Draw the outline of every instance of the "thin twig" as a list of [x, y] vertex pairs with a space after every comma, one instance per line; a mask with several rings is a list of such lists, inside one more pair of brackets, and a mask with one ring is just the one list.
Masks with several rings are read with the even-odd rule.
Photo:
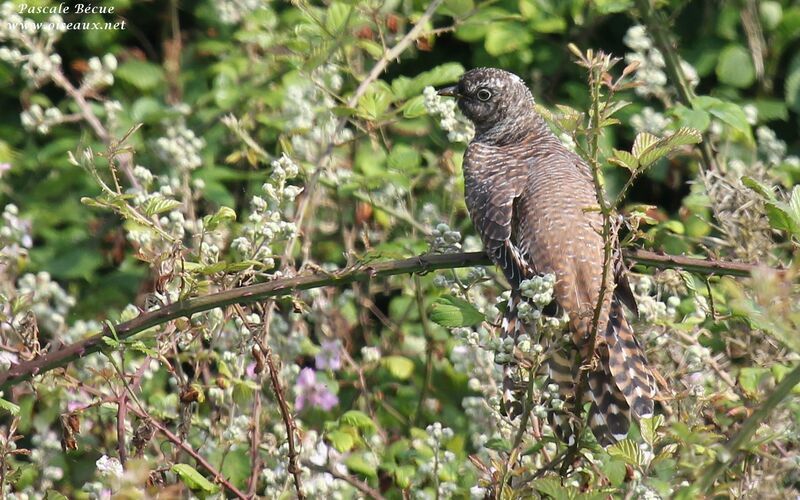
[[328, 473], [335, 478], [346, 482], [358, 490], [372, 500], [383, 500], [385, 497], [377, 490], [371, 487], [366, 483], [350, 475], [341, 473], [337, 471], [332, 467], [328, 468], [308, 462], [305, 465], [310, 469], [316, 472]]
[[419, 423], [424, 405], [431, 383], [433, 368], [433, 351], [434, 345], [428, 321], [427, 313], [424, 307], [424, 299], [422, 293], [422, 288], [418, 274], [414, 275], [415, 296], [426, 343], [426, 353], [425, 372], [422, 390], [420, 391], [420, 395], [416, 411], [410, 424], [415, 426]]
[[[179, 301], [154, 310], [143, 313], [133, 319], [113, 326], [117, 339], [122, 341], [148, 329], [182, 317], [190, 318], [194, 314], [231, 305], [259, 302], [269, 297], [288, 295], [297, 291], [330, 286], [341, 286], [356, 282], [402, 274], [431, 272], [435, 270], [490, 265], [490, 261], [483, 252], [472, 252], [435, 255], [428, 254], [401, 260], [360, 264], [329, 274], [319, 274], [315, 273], [241, 287]], [[104, 325], [103, 332], [45, 354], [32, 360], [12, 365], [7, 371], [0, 373], [0, 389], [6, 389], [10, 386], [65, 365], [77, 359], [98, 351], [105, 345], [103, 337], [112, 335], [108, 325]], [[754, 271], [765, 267], [752, 264], [737, 263], [662, 254], [649, 251], [640, 250], [623, 252], [625, 257], [639, 264], [660, 269], [673, 268], [701, 274], [711, 274], [747, 277]]]

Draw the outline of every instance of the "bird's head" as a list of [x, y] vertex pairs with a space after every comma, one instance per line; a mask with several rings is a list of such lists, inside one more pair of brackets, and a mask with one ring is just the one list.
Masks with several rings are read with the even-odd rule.
[[516, 75], [504, 70], [493, 68], [477, 68], [463, 74], [457, 85], [438, 90], [438, 95], [455, 97], [459, 107], [466, 117], [472, 121], [478, 134], [499, 130], [514, 123], [518, 124], [533, 114], [533, 97], [523, 80]]

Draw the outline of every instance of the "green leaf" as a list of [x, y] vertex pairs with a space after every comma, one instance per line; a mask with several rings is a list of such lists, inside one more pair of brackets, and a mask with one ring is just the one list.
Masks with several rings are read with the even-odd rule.
[[510, 452], [512, 448], [511, 443], [504, 439], [499, 437], [495, 437], [488, 440], [485, 445], [486, 448], [498, 451]]
[[625, 463], [621, 460], [615, 459], [611, 459], [604, 463], [602, 470], [608, 478], [611, 485], [618, 486], [622, 484], [625, 479], [627, 471]]
[[375, 424], [371, 418], [363, 412], [355, 410], [348, 411], [339, 418], [340, 422], [358, 428], [359, 430], [371, 432], [375, 430]]
[[555, 500], [569, 500], [575, 497], [577, 492], [573, 487], [568, 488], [562, 485], [559, 479], [549, 477], [535, 480], [531, 485], [535, 490]]
[[421, 163], [421, 156], [417, 150], [405, 144], [398, 144], [394, 146], [387, 159], [387, 163], [390, 168], [404, 172], [412, 172], [418, 170]]
[[643, 455], [637, 444], [632, 439], [625, 439], [610, 446], [607, 450], [608, 454], [614, 457], [620, 458], [628, 464], [634, 466], [640, 466], [645, 463]]
[[45, 500], [68, 500], [68, 497], [67, 497], [60, 493], [56, 491], [51, 489], [52, 490], [48, 490], [45, 496]]
[[786, 79], [784, 85], [784, 92], [785, 100], [790, 109], [800, 113], [800, 54], [796, 54], [791, 61], [788, 69], [786, 73]]
[[473, 0], [445, 0], [443, 5], [444, 11], [449, 13], [456, 17], [463, 17], [470, 13], [475, 7]]
[[392, 376], [398, 379], [403, 380], [410, 378], [414, 370], [414, 362], [404, 356], [394, 356], [389, 356], [382, 358], [381, 362], [386, 368]]
[[359, 454], [352, 454], [344, 460], [345, 465], [352, 471], [367, 477], [373, 478], [377, 478], [377, 470], [376, 466], [366, 460], [364, 456]]
[[355, 437], [351, 433], [341, 430], [336, 430], [327, 434], [327, 438], [336, 450], [342, 453], [350, 451], [355, 444]]
[[641, 418], [639, 424], [640, 428], [640, 432], [644, 441], [648, 443], [652, 448], [658, 439], [657, 431], [663, 424], [665, 418], [661, 415], [657, 415], [647, 418]]
[[725, 101], [709, 96], [700, 96], [693, 99], [693, 108], [705, 110], [723, 122], [752, 140], [751, 128], [741, 107], [734, 103]]
[[771, 187], [766, 185], [755, 179], [749, 176], [744, 176], [740, 179], [744, 185], [754, 191], [760, 195], [768, 201], [778, 201]]
[[771, 376], [771, 372], [768, 368], [756, 367], [744, 367], [740, 369], [737, 379], [740, 386], [747, 396], [753, 398], [760, 392], [759, 389], [767, 376]]
[[146, 92], [156, 89], [164, 80], [162, 67], [156, 64], [135, 59], [131, 59], [120, 65], [115, 73], [116, 78], [133, 86], [139, 91]]
[[392, 92], [388, 85], [382, 81], [378, 81], [372, 83], [358, 102], [357, 108], [359, 115], [370, 120], [377, 120], [382, 117], [389, 107], [394, 99]]
[[169, 211], [181, 206], [181, 202], [177, 200], [169, 199], [158, 196], [147, 199], [142, 208], [145, 215], [149, 217], [158, 214]]
[[645, 132], [639, 132], [635, 138], [634, 143], [632, 148], [632, 152], [633, 156], [639, 158], [647, 149], [652, 147], [659, 142], [659, 138], [651, 133]]
[[632, 153], [637, 159], [640, 167], [645, 168], [682, 146], [699, 143], [702, 139], [700, 132], [694, 129], [686, 128], [681, 128], [665, 138], [659, 138], [647, 132], [642, 132], [637, 135], [633, 146]]
[[671, 109], [670, 112], [678, 121], [678, 125], [681, 127], [686, 127], [696, 129], [702, 132], [706, 131], [710, 124], [710, 114], [705, 110], [690, 108], [679, 104]]
[[451, 296], [445, 296], [439, 298], [431, 305], [429, 313], [431, 320], [440, 325], [449, 328], [471, 326], [481, 323], [484, 319], [484, 315], [469, 303], [457, 297]]
[[404, 118], [414, 118], [426, 115], [427, 111], [424, 105], [424, 97], [420, 95], [407, 100], [401, 108]]
[[0, 398], [0, 409], [4, 410], [13, 416], [17, 416], [19, 414], [20, 408], [19, 406], [7, 400]]
[[529, 45], [532, 40], [532, 36], [530, 31], [525, 25], [514, 22], [499, 22], [491, 25], [485, 37], [485, 49], [490, 55], [495, 56], [514, 52], [525, 46]]
[[398, 99], [407, 99], [420, 96], [424, 89], [429, 86], [435, 87], [457, 81], [464, 72], [464, 67], [458, 63], [446, 63], [419, 74], [412, 78], [402, 76], [394, 79], [391, 85], [392, 91]]
[[217, 492], [219, 488], [218, 486], [209, 481], [193, 467], [187, 464], [180, 463], [178, 464], [174, 464], [171, 469], [181, 480], [187, 487], [193, 491], [198, 491], [210, 494]]
[[203, 218], [204, 226], [207, 230], [214, 230], [223, 222], [228, 221], [232, 222], [236, 220], [237, 216], [235, 211], [228, 207], [224, 206], [219, 208], [214, 215], [206, 216]]
[[394, 471], [395, 478], [397, 485], [401, 488], [407, 488], [411, 485], [411, 481], [416, 477], [417, 473], [416, 468], [411, 465], [405, 465], [397, 467]]
[[732, 44], [723, 49], [719, 57], [716, 68], [716, 72], [717, 76], [721, 82], [739, 88], [745, 88], [749, 87], [754, 83], [756, 75], [750, 52], [743, 46], [736, 44]]
[[609, 162], [617, 165], [627, 169], [631, 171], [635, 171], [639, 167], [639, 162], [637, 158], [632, 154], [626, 151], [614, 149], [612, 156], [608, 160]]

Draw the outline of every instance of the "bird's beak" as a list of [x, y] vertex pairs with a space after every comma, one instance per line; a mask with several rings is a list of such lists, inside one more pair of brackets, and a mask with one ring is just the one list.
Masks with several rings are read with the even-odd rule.
[[459, 95], [457, 86], [449, 86], [451, 87], [447, 87], [440, 89], [437, 93], [437, 95], [442, 96], [454, 97], [458, 97]]

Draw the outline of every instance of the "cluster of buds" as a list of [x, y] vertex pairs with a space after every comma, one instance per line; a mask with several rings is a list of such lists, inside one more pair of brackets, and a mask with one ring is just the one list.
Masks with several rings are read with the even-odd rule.
[[442, 129], [448, 132], [448, 139], [453, 142], [460, 142], [465, 143], [469, 142], [474, 135], [474, 127], [461, 113], [457, 111], [456, 101], [452, 99], [444, 99], [438, 95], [433, 87], [428, 86], [423, 90], [424, 104], [428, 114], [439, 117], [439, 123]]
[[453, 253], [461, 250], [461, 235], [459, 231], [452, 230], [446, 223], [439, 223], [433, 230], [431, 234], [431, 252], [436, 253]]

